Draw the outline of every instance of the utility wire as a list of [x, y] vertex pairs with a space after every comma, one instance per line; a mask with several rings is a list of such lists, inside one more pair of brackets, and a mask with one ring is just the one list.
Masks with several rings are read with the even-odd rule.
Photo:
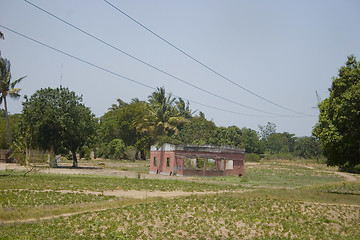
[[131, 58], [144, 64], [170, 77], [187, 85], [197, 89], [208, 94], [231, 103], [256, 111], [264, 113], [271, 115], [281, 116], [285, 116], [287, 115], [282, 115], [269, 112], [255, 108], [247, 106], [224, 97], [211, 92], [198, 86], [186, 81], [167, 72], [141, 59], [130, 54], [99, 38], [80, 28], [72, 24], [57, 16], [42, 8], [26, 0], [23, 0], [27, 3], [47, 14], [66, 24], [88, 36], [106, 45], [111, 48], [120, 52]]
[[170, 42], [159, 35], [126, 13], [108, 1], [104, 0], [107, 4], [115, 9], [124, 15], [143, 28], [152, 34], [166, 43], [180, 52], [186, 56], [199, 64], [215, 74], [234, 85], [255, 96], [269, 103], [278, 107], [297, 114], [308, 116], [313, 116], [299, 112], [293, 110], [283, 106], [265, 98], [258, 94], [244, 87], [237, 83], [210, 67], [203, 63], [199, 60], [184, 51]]
[[[5, 26], [0, 24], [0, 28], [1, 27], [5, 29], [26, 39], [36, 43], [42, 46], [50, 49], [67, 56], [74, 59], [91, 66], [98, 69], [129, 81], [142, 86], [156, 91], [158, 89], [156, 88], [151, 86], [135, 80], [105, 68], [78, 57], [66, 52], [42, 42], [16, 31]], [[275, 116], [266, 116], [256, 115], [246, 114], [215, 107], [210, 105], [205, 104], [195, 101], [189, 99], [183, 98], [185, 100], [199, 105], [229, 113], [245, 116], [256, 117], [277, 117]], [[293, 117], [295, 118], [300, 117], [304, 117], [302, 116], [277, 116], [280, 117]], [[174, 95], [175, 97], [179, 98], [178, 96]]]

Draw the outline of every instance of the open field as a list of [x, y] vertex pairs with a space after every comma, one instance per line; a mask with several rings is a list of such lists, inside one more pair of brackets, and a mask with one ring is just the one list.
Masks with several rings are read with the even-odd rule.
[[64, 168], [67, 163], [63, 163], [63, 168], [55, 169], [44, 169], [37, 173], [30, 173], [24, 177], [20, 167], [2, 166], [0, 173], [0, 203], [1, 239], [167, 239], [347, 239], [360, 239], [360, 178], [355, 175], [337, 172], [335, 168], [330, 168], [313, 162], [271, 161], [246, 164], [246, 177], [214, 177], [210, 178], [190, 177], [170, 177], [145, 174], [147, 162], [93, 160], [92, 162], [80, 161], [81, 169]]

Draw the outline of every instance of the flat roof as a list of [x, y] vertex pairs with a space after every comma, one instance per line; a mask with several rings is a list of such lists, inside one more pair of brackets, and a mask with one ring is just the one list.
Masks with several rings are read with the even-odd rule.
[[201, 145], [183, 144], [175, 145], [166, 143], [159, 147], [156, 145], [151, 146], [151, 151], [174, 151], [195, 152], [201, 152], [220, 153], [245, 153], [245, 149], [229, 146], [223, 146], [205, 145]]

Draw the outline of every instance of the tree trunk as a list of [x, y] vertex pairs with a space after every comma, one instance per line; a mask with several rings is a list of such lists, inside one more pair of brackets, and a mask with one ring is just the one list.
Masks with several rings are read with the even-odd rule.
[[4, 100], [5, 114], [6, 121], [7, 127], [7, 132], [9, 141], [10, 149], [12, 148], [12, 141], [11, 132], [8, 113], [7, 107], [7, 103], [6, 98], [5, 96], [3, 99]]
[[76, 153], [76, 151], [71, 151], [73, 156], [73, 166], [71, 167], [77, 168], [78, 167], [78, 163]]
[[49, 166], [52, 167], [58, 167], [55, 157], [54, 145], [51, 145], [50, 148], [50, 153]]
[[143, 148], [141, 151], [141, 158], [142, 160], [146, 160], [146, 156], [145, 151]]

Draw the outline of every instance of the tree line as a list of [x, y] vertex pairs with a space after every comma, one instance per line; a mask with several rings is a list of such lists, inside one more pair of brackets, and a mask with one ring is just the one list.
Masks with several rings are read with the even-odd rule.
[[[227, 127], [217, 126], [213, 121], [206, 118], [203, 112], [191, 109], [189, 103], [166, 92], [165, 87], [160, 87], [148, 96], [147, 100], [140, 100], [136, 97], [129, 102], [118, 99], [116, 103], [112, 105], [104, 115], [98, 118], [82, 103], [82, 97], [65, 87], [40, 89], [29, 98], [25, 96], [22, 113], [8, 116], [6, 106], [6, 97], [12, 93], [18, 98], [20, 89], [14, 88], [22, 79], [11, 82], [10, 67], [10, 62], [1, 58], [1, 77], [1, 98], [5, 104], [5, 110], [0, 111], [0, 148], [11, 148], [12, 144], [11, 136], [13, 135], [18, 149], [13, 149], [27, 154], [28, 149], [41, 149], [50, 151], [53, 155], [58, 154], [69, 155], [73, 160], [73, 167], [77, 166], [77, 153], [84, 157], [88, 157], [90, 152], [94, 151], [98, 157], [118, 159], [146, 159], [151, 145], [167, 143], [178, 144], [208, 144], [221, 146], [225, 145], [245, 148], [248, 158], [257, 159], [264, 157], [307, 158], [320, 158], [323, 154], [327, 159], [328, 165], [337, 165], [341, 167], [354, 167], [359, 165], [360, 153], [359, 135], [360, 127], [360, 67], [354, 56], [349, 56], [346, 65], [339, 70], [339, 76], [333, 79], [333, 84], [330, 90], [330, 97], [319, 104], [320, 113], [319, 122], [314, 128], [314, 136], [304, 137], [297, 137], [293, 134], [286, 132], [280, 133], [276, 131], [276, 125], [270, 122], [256, 130], [244, 127], [232, 126]], [[8, 138], [4, 138], [6, 130]], [[14, 129], [9, 128], [10, 122]]]

